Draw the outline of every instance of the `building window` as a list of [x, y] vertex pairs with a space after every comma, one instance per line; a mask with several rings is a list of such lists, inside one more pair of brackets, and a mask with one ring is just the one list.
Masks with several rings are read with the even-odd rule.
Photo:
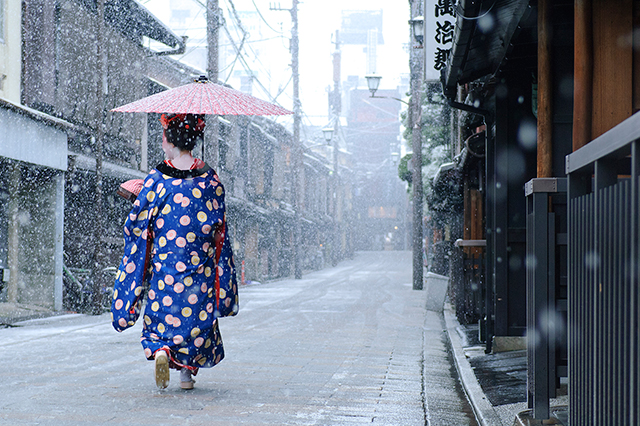
[[5, 0], [0, 0], [0, 43], [4, 43], [5, 39], [5, 14], [6, 16], [5, 9]]

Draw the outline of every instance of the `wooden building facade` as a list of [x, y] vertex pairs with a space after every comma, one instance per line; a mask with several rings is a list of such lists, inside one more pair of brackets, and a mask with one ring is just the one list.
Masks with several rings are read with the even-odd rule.
[[[464, 201], [461, 230], [450, 239], [459, 241], [458, 256], [450, 258], [451, 291], [460, 321], [478, 322], [489, 353], [502, 336], [529, 336], [529, 359], [534, 361], [541, 337], [555, 353], [541, 364], [529, 363], [529, 406], [533, 409], [536, 397], [546, 399], [546, 411], [537, 406], [533, 413], [539, 418], [549, 417], [548, 398], [554, 395], [564, 376], [569, 376], [571, 399], [570, 424], [636, 424], [638, 414], [634, 404], [610, 406], [608, 400], [636, 398], [637, 373], [617, 389], [596, 384], [610, 379], [606, 365], [596, 372], [583, 370], [589, 366], [580, 361], [589, 345], [576, 349], [576, 344], [600, 333], [595, 323], [585, 330], [576, 313], [586, 309], [575, 291], [575, 268], [588, 261], [570, 257], [577, 238], [585, 237], [571, 227], [576, 219], [568, 213], [565, 187], [571, 154], [630, 118], [640, 107], [640, 2], [636, 0], [605, 1], [593, 0], [534, 0], [462, 1], [458, 2], [453, 42], [441, 79], [445, 97], [458, 114], [455, 132], [460, 135], [452, 147], [461, 179], [456, 189]], [[540, 239], [527, 231], [534, 221], [528, 200], [540, 183], [551, 183], [547, 213], [555, 225], [554, 243], [548, 242], [548, 258], [536, 258], [531, 250]], [[554, 265], [540, 275], [554, 282], [553, 292], [543, 306], [534, 304], [536, 295], [534, 279], [541, 265]], [[637, 357], [637, 351], [622, 338], [601, 354], [623, 360]], [[630, 169], [621, 162], [610, 166], [610, 185], [629, 179]], [[547, 389], [535, 388], [535, 369], [553, 368]], [[556, 321], [553, 339], [541, 332], [541, 317]], [[609, 278], [623, 286], [623, 271], [612, 268]], [[594, 308], [616, 311], [616, 302], [595, 302]], [[480, 277], [474, 273], [479, 266], [470, 259], [482, 257], [484, 270]], [[637, 336], [637, 320], [624, 329]], [[595, 411], [616, 413], [610, 421]], [[479, 246], [464, 245], [471, 240], [483, 240]], [[638, 317], [637, 303], [627, 315]], [[592, 367], [602, 363], [594, 354]], [[617, 255], [625, 258], [632, 252], [621, 252]], [[594, 296], [599, 293], [594, 283]]]

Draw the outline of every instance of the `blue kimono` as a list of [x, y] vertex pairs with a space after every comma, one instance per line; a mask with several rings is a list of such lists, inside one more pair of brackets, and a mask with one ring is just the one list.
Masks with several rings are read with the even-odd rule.
[[147, 359], [152, 359], [155, 352], [161, 349], [168, 351], [173, 366], [195, 370], [200, 367], [213, 367], [225, 356], [217, 322], [218, 317], [235, 315], [238, 311], [237, 284], [233, 258], [225, 217], [224, 189], [215, 171], [207, 166], [193, 170], [179, 170], [162, 163], [145, 177], [143, 187], [124, 225], [125, 252], [116, 277], [111, 311], [113, 327], [120, 332], [134, 325], [139, 315], [146, 292], [147, 296], [141, 342]]

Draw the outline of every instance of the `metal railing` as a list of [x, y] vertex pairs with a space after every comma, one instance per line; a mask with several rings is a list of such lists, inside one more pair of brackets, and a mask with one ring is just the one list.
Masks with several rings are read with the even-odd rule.
[[556, 391], [560, 386], [560, 378], [567, 376], [566, 318], [567, 314], [567, 235], [566, 230], [567, 178], [538, 178], [530, 180], [525, 186], [525, 194], [527, 201], [527, 249], [526, 253], [527, 321], [527, 395], [528, 407], [533, 410], [533, 417], [537, 419], [548, 419], [550, 414], [549, 399], [556, 397]]
[[[459, 239], [454, 242], [454, 253], [459, 259], [460, 263], [457, 268], [459, 277], [452, 286], [451, 290], [451, 298], [454, 302], [456, 314], [460, 323], [465, 324], [476, 323], [485, 316], [485, 290], [486, 286], [485, 273], [485, 254], [486, 240], [465, 240]], [[479, 336], [480, 341], [484, 341], [483, 336]]]
[[635, 425], [640, 423], [640, 358], [638, 350], [639, 334], [640, 294], [638, 284], [640, 274], [639, 243], [640, 114], [636, 114], [565, 158], [568, 178], [568, 247], [569, 257], [568, 280], [569, 292], [568, 309], [569, 351], [569, 421], [572, 426], [587, 425]]

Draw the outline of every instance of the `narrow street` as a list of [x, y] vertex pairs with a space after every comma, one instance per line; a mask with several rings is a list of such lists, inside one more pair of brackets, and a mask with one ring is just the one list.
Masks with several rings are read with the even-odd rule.
[[132, 329], [119, 334], [112, 329], [108, 314], [100, 316], [69, 315], [25, 322], [16, 327], [0, 329], [0, 355], [5, 364], [2, 381], [4, 390], [0, 398], [0, 425], [331, 425], [375, 424], [390, 425], [476, 425], [461, 391], [446, 348], [441, 315], [425, 310], [426, 292], [411, 290], [411, 252], [363, 252], [333, 268], [304, 275], [302, 280], [291, 279], [242, 287], [240, 293], [240, 312], [237, 317], [222, 319], [220, 325], [226, 352], [226, 359], [217, 368], [200, 370], [194, 391], [181, 391], [177, 372], [173, 372], [169, 389], [158, 391], [153, 378], [153, 363], [145, 360], [139, 341], [140, 322]]

